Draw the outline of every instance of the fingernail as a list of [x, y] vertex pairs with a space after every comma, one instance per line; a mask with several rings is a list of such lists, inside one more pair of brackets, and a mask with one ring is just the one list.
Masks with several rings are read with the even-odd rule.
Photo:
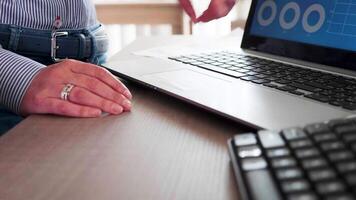
[[124, 100], [122, 104], [123, 104], [123, 105], [126, 109], [130, 110], [132, 106], [131, 102], [128, 100]]
[[114, 104], [112, 107], [112, 109], [113, 113], [117, 114], [121, 114], [119, 113], [123, 112], [123, 109], [120, 105]]
[[130, 99], [132, 98], [132, 93], [131, 95], [130, 91], [126, 90], [124, 93], [125, 96]]

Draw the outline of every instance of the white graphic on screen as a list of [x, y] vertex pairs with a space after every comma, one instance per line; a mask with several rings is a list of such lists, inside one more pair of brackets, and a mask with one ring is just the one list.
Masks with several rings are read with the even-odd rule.
[[335, 5], [332, 11], [331, 12], [331, 18], [328, 22], [329, 26], [328, 25], [327, 33], [333, 34], [341, 36], [349, 36], [356, 37], [356, 0], [336, 0]]
[[[283, 6], [279, 15], [279, 24], [283, 30], [289, 30], [295, 28], [301, 19], [301, 24], [304, 31], [308, 33], [314, 33], [320, 30], [324, 23], [326, 18], [325, 8], [320, 4], [312, 4], [303, 12], [297, 2], [289, 2]], [[271, 25], [277, 17], [277, 12], [278, 8], [274, 0], [266, 0], [261, 6], [258, 11], [257, 16], [257, 20], [260, 25], [264, 27]], [[286, 18], [287, 12], [292, 12], [293, 16], [291, 20]], [[317, 19], [313, 18], [317, 17]]]

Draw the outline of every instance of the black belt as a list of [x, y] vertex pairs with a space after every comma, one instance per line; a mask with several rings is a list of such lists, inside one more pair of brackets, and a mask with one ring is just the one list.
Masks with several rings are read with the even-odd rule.
[[101, 25], [96, 29], [92, 31], [86, 29], [80, 30], [67, 30], [47, 31], [29, 29], [5, 25], [0, 25], [0, 43], [3, 48], [25, 56], [38, 56], [49, 57], [56, 61], [62, 58], [69, 58], [81, 60], [89, 59], [96, 55], [101, 55], [106, 53], [108, 49], [108, 39]]

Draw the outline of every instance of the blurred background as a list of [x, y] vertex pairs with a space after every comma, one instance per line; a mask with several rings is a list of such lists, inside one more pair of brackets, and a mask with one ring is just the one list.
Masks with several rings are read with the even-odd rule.
[[[206, 23], [192, 24], [188, 16], [184, 13], [177, 0], [92, 0], [95, 2], [98, 18], [105, 25], [111, 41], [109, 52], [109, 57], [117, 52], [125, 46], [133, 41], [138, 37], [147, 36], [163, 35], [180, 34], [206, 36], [222, 36], [229, 35], [235, 29], [244, 27], [251, 2], [251, 0], [239, 0], [229, 15], [221, 19]], [[193, 0], [193, 4], [198, 16], [206, 9], [211, 0]]]

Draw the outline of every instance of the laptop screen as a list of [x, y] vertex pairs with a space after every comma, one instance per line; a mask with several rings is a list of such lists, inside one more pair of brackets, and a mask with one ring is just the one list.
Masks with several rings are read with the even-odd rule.
[[267, 53], [293, 58], [300, 59], [343, 68], [355, 70], [356, 68], [356, 0], [312, 0], [308, 1], [304, 0], [296, 0], [292, 1], [286, 0], [253, 0], [242, 47]]

